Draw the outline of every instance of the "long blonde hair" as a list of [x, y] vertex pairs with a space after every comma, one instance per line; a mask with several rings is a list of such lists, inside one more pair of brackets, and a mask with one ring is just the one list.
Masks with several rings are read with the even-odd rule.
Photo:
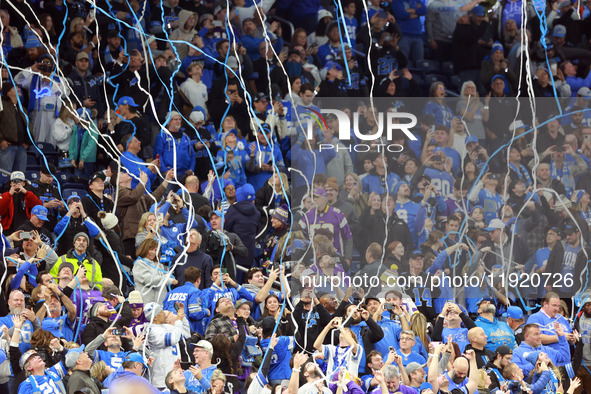
[[425, 316], [421, 312], [416, 312], [411, 316], [410, 321], [410, 327], [414, 334], [419, 337], [425, 348], [425, 349], [429, 349], [430, 340], [427, 334], [427, 321]]

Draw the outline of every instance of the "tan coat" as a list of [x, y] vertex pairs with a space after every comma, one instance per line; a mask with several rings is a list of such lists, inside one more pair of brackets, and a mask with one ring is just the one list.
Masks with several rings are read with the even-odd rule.
[[155, 203], [160, 201], [166, 192], [167, 184], [162, 184], [151, 194], [146, 194], [144, 185], [139, 182], [135, 189], [120, 186], [117, 201], [117, 209], [120, 214], [122, 233], [122, 240], [133, 238], [134, 239], [138, 231], [139, 222], [143, 213], [148, 212], [151, 206]]

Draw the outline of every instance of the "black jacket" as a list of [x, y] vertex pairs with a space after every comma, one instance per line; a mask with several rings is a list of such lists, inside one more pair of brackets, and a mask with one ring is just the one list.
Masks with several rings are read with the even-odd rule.
[[331, 316], [325, 308], [320, 304], [314, 306], [310, 315], [308, 310], [305, 310], [302, 302], [300, 302], [294, 307], [293, 316], [297, 324], [296, 343], [298, 346], [298, 351], [302, 351], [302, 346], [306, 343], [305, 350], [310, 353], [314, 352], [314, 342], [315, 340], [323, 329], [331, 321]]
[[185, 278], [184, 273], [187, 268], [194, 267], [201, 269], [201, 282], [199, 288], [201, 290], [208, 288], [212, 285], [211, 274], [213, 267], [213, 262], [212, 258], [201, 250], [197, 249], [197, 251], [177, 254], [174, 258], [173, 264], [177, 264], [175, 270], [174, 276], [178, 281], [178, 286], [181, 286], [185, 284]]
[[247, 256], [241, 256], [236, 259], [236, 263], [248, 268], [253, 265], [255, 249], [255, 240], [258, 230], [260, 219], [260, 214], [255, 205], [250, 201], [242, 201], [234, 204], [228, 209], [225, 217], [224, 230], [235, 233], [246, 247], [248, 251]]
[[[562, 280], [564, 287], [554, 287], [552, 291], [556, 292], [563, 297], [570, 297], [578, 293], [581, 287], [590, 286], [586, 281], [587, 275], [588, 273], [587, 258], [585, 254], [585, 248], [581, 248], [576, 258], [575, 265], [572, 277], [573, 282], [571, 287], [568, 282]], [[556, 243], [549, 256], [548, 259], [546, 272], [561, 274], [564, 260], [565, 249], [562, 241]], [[586, 253], [591, 256], [591, 249], [586, 248]], [[556, 283], [553, 278], [548, 284]], [[559, 278], [557, 274], [555, 278]]]
[[469, 344], [465, 347], [465, 351], [472, 349], [475, 353], [478, 369], [482, 368], [490, 362], [488, 361], [494, 360], [494, 353], [491, 351], [484, 348], [481, 350], [473, 348], [471, 344]]

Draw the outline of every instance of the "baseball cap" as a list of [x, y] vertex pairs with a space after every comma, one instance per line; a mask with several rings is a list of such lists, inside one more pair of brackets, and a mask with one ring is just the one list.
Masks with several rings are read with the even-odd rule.
[[191, 346], [196, 347], [202, 348], [207, 350], [208, 352], [209, 350], [210, 355], [213, 355], [213, 347], [211, 343], [209, 341], [205, 340], [201, 340], [195, 344], [191, 344]]
[[10, 180], [12, 181], [16, 180], [25, 181], [26, 179], [24, 173], [20, 171], [15, 171], [11, 173]]
[[73, 348], [69, 350], [66, 354], [65, 359], [65, 366], [70, 369], [74, 368], [78, 359], [83, 352], [86, 345], [82, 345], [78, 348]]
[[576, 190], [573, 194], [573, 199], [576, 205], [577, 204], [578, 204], [583, 196], [586, 192], [587, 191], [580, 189], [582, 190]]
[[477, 143], [479, 142], [477, 137], [473, 135], [470, 135], [466, 137], [465, 142], [466, 145], [470, 143], [476, 142]]
[[423, 257], [423, 253], [419, 250], [415, 250], [410, 253], [409, 258], [410, 260], [410, 258]]
[[[559, 38], [564, 37], [566, 34], [566, 27], [563, 25], [559, 25], [561, 24], [554, 26], [552, 35]], [[561, 3], [559, 7], [563, 7], [563, 5], [561, 5], [566, 3], [567, 7], [570, 3], [571, 2], [566, 1], [562, 3]]]
[[503, 220], [497, 219], [493, 219], [485, 229], [485, 231], [492, 231], [498, 229], [504, 229], [505, 227], [505, 223], [501, 221]]
[[483, 6], [479, 5], [476, 5], [472, 10], [472, 14], [477, 16], [484, 17], [485, 15], [485, 10]]
[[119, 99], [117, 103], [118, 106], [123, 105], [128, 105], [132, 107], [138, 107], [133, 98], [128, 96], [124, 96]]
[[48, 214], [48, 210], [42, 205], [37, 205], [31, 210], [31, 214], [33, 214], [37, 216], [40, 219], [44, 221], [48, 221], [47, 214]]
[[98, 179], [102, 179], [100, 180], [105, 181], [106, 178], [103, 172], [99, 171], [93, 174], [89, 180], [89, 186], [94, 180]]
[[327, 197], [326, 190], [325, 192], [324, 188], [317, 188], [314, 192], [313, 194], [314, 196]]
[[338, 70], [340, 71], [344, 69], [343, 68], [339, 63], [332, 61], [328, 61], [325, 66], [326, 69], [329, 70], [333, 68], [334, 67]]
[[417, 362], [410, 362], [405, 368], [406, 373], [409, 375], [417, 370], [422, 369], [426, 366], [426, 362], [425, 364], [420, 364]]
[[226, 64], [230, 69], [237, 69], [239, 66], [237, 58], [233, 56], [229, 56], [227, 61]]
[[267, 99], [267, 97], [264, 92], [259, 92], [254, 96], [253, 101], [256, 102], [260, 101], [264, 99]]
[[329, 11], [324, 9], [319, 9], [318, 12], [318, 21], [319, 21], [325, 17], [330, 17], [331, 19], [333, 18], [333, 14]]
[[21, 357], [19, 363], [21, 369], [24, 369], [26, 364], [30, 358], [38, 354], [36, 350], [31, 350], [33, 349], [26, 351]]
[[239, 299], [237, 302], [236, 300], [235, 309], [237, 309], [241, 306], [248, 303], [249, 307], [252, 307], [252, 302], [249, 301], [245, 299]]
[[423, 390], [427, 390], [428, 389], [433, 390], [433, 385], [427, 382], [423, 382], [420, 387], [419, 390], [419, 394], [421, 394]]
[[[501, 345], [497, 347], [495, 351], [495, 355], [500, 355], [498, 354], [504, 355], [513, 354], [513, 352], [511, 348], [509, 346], [505, 345]], [[511, 306], [510, 308], [512, 308]], [[516, 306], [515, 308], [517, 308]]]
[[509, 130], [512, 131], [517, 129], [526, 127], [522, 120], [516, 120], [512, 122], [509, 127]]
[[79, 52], [76, 57], [76, 61], [83, 59], [87, 59], [88, 61], [89, 57], [88, 54], [86, 52], [82, 51], [83, 52]]
[[145, 368], [148, 368], [148, 366], [145, 361], [143, 356], [140, 354], [136, 352], [131, 352], [133, 353], [130, 353], [126, 356], [124, 361], [129, 361], [138, 362], [142, 364]]
[[73, 192], [67, 199], [68, 206], [72, 199], [76, 199], [80, 200], [81, 199], [80, 195], [77, 194], [77, 192]]
[[210, 218], [214, 215], [215, 215], [221, 218], [222, 216], [222, 212], [218, 210], [214, 210], [209, 212], [209, 218]]
[[567, 235], [573, 234], [579, 231], [577, 227], [576, 227], [571, 224], [567, 225], [566, 225], [563, 231], [564, 234]]
[[482, 298], [478, 301], [476, 305], [479, 306], [480, 306], [481, 303], [486, 301], [491, 302], [493, 302], [493, 299], [489, 297], [484, 297]]
[[[559, 8], [567, 7], [571, 5], [571, 1], [567, 0], [563, 1], [559, 3]], [[562, 25], [558, 25], [556, 26], [560, 26]]]
[[582, 87], [577, 91], [577, 95], [586, 98], [591, 98], [591, 89], [590, 89], [587, 87]]
[[502, 315], [505, 317], [509, 317], [513, 319], [523, 319], [523, 312], [519, 307], [515, 306], [511, 306], [506, 310], [508, 311]]

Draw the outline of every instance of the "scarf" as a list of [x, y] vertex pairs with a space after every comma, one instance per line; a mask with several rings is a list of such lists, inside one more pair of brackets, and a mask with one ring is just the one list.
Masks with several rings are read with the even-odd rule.
[[570, 196], [574, 190], [575, 185], [574, 184], [574, 180], [571, 174], [570, 169], [566, 162], [563, 162], [562, 170], [558, 170], [553, 159], [550, 164], [551, 174], [551, 179], [556, 179], [562, 183], [565, 187], [567, 196]]

